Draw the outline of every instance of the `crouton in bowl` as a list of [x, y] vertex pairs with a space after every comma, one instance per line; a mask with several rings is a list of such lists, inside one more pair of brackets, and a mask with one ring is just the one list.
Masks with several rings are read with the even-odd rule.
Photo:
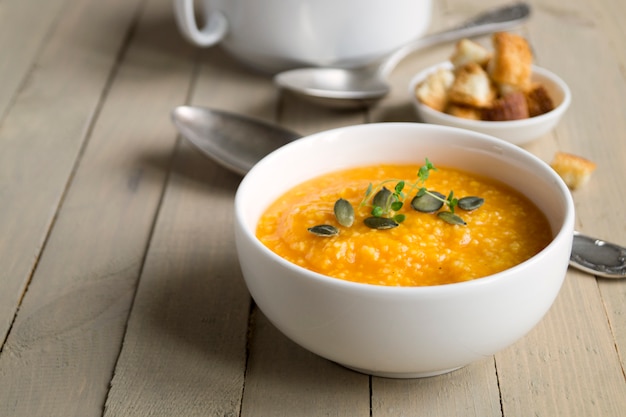
[[472, 40], [465, 39], [459, 42], [449, 60], [426, 69], [417, 74], [410, 83], [410, 92], [418, 117], [424, 122], [463, 128], [495, 136], [518, 145], [524, 144], [543, 136], [555, 127], [570, 104], [571, 94], [567, 85], [554, 73], [534, 65], [531, 51], [526, 41], [521, 36], [505, 33], [498, 33], [493, 35], [493, 52]]

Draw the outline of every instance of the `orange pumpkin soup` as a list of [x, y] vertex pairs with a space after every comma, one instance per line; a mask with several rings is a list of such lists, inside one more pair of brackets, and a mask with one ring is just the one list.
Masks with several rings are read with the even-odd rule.
[[[333, 277], [363, 283], [391, 286], [421, 286], [445, 284], [465, 281], [487, 276], [512, 267], [534, 256], [550, 242], [552, 235], [547, 219], [534, 204], [518, 192], [500, 182], [455, 169], [439, 167], [431, 173], [424, 187], [447, 195], [452, 189], [456, 197], [479, 196], [485, 200], [480, 208], [470, 211], [455, 210], [466, 222], [465, 226], [448, 224], [434, 214], [422, 213], [411, 209], [410, 194], [399, 212], [407, 217], [397, 228], [378, 230], [367, 227], [363, 220], [371, 215], [371, 206], [361, 204], [369, 184], [377, 184], [390, 178], [403, 179], [408, 183], [414, 183], [419, 166], [378, 165], [338, 171], [309, 180], [288, 191], [270, 206], [261, 218], [257, 227], [257, 237], [270, 249], [287, 260], [310, 270]], [[350, 201], [355, 211], [355, 221], [351, 227], [341, 226], [335, 217], [334, 204], [340, 198]], [[334, 225], [340, 234], [330, 237], [322, 237], [311, 233], [306, 229], [321, 224]]]

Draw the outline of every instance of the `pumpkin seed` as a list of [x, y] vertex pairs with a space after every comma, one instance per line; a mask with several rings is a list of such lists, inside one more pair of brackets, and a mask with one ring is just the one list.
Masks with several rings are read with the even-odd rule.
[[417, 211], [425, 213], [433, 213], [440, 209], [443, 206], [444, 202], [430, 194], [433, 194], [440, 198], [445, 200], [446, 197], [442, 194], [433, 190], [428, 193], [424, 193], [416, 196], [412, 199], [411, 204], [412, 208]]
[[364, 220], [365, 225], [370, 228], [374, 229], [381, 230], [389, 229], [397, 227], [399, 224], [392, 219], [383, 217], [369, 217]]
[[384, 187], [377, 192], [373, 198], [372, 202], [373, 206], [382, 207], [385, 211], [392, 203], [397, 201], [397, 199], [390, 190]]
[[467, 211], [471, 211], [476, 209], [482, 206], [484, 202], [484, 199], [479, 197], [471, 196], [467, 196], [469, 197], [464, 197], [458, 200], [458, 207], [462, 209]]
[[307, 229], [309, 232], [314, 234], [318, 236], [326, 237], [330, 237], [335, 236], [339, 234], [339, 231], [335, 226], [324, 224], [320, 225], [318, 225], [311, 227]]
[[466, 223], [462, 218], [455, 214], [451, 212], [448, 211], [438, 212], [437, 216], [444, 221], [452, 225], [466, 225]]
[[334, 213], [336, 218], [340, 225], [347, 227], [351, 227], [354, 222], [355, 217], [355, 213], [353, 208], [351, 204], [346, 199], [340, 198], [335, 202], [334, 209]]

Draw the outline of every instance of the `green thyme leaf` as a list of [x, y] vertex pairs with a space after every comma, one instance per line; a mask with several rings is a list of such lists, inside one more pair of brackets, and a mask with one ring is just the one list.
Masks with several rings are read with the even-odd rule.
[[438, 213], [437, 212], [437, 216], [444, 221], [452, 225], [466, 225], [466, 223], [462, 218], [450, 211], [443, 211]]
[[381, 217], [384, 213], [382, 207], [378, 206], [374, 206], [371, 212], [372, 216], [377, 217]]

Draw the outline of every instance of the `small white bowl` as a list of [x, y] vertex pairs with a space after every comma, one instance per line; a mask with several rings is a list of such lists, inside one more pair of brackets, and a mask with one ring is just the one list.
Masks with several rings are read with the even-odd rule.
[[[253, 167], [240, 184], [235, 199], [235, 234], [238, 257], [246, 284], [258, 307], [281, 332], [303, 347], [321, 356], [361, 372], [387, 377], [406, 378], [429, 376], [444, 373], [489, 356], [513, 343], [533, 328], [550, 308], [561, 287], [568, 264], [573, 239], [574, 205], [569, 189], [551, 167], [522, 148], [486, 135], [461, 129], [418, 123], [381, 123], [346, 127], [318, 133], [295, 141], [273, 152]], [[259, 218], [271, 203], [290, 188], [319, 175], [340, 169], [382, 163], [420, 163], [425, 157], [442, 166], [450, 166], [498, 179], [523, 193], [535, 203], [548, 219], [554, 238], [544, 250], [523, 263], [497, 274], [467, 282], [423, 287], [395, 287], [371, 285], [337, 279], [307, 270], [280, 257], [261, 243], [255, 233]]]
[[452, 68], [451, 62], [445, 62], [430, 67], [420, 72], [411, 79], [409, 90], [410, 95], [418, 116], [423, 122], [467, 129], [497, 137], [517, 145], [522, 145], [539, 138], [554, 129], [569, 106], [571, 101], [571, 93], [566, 83], [555, 74], [541, 67], [533, 66], [532, 75], [532, 80], [544, 85], [556, 107], [551, 111], [542, 115], [521, 120], [507, 121], [482, 121], [459, 118], [433, 109], [419, 101], [415, 94], [416, 86], [439, 68]]

